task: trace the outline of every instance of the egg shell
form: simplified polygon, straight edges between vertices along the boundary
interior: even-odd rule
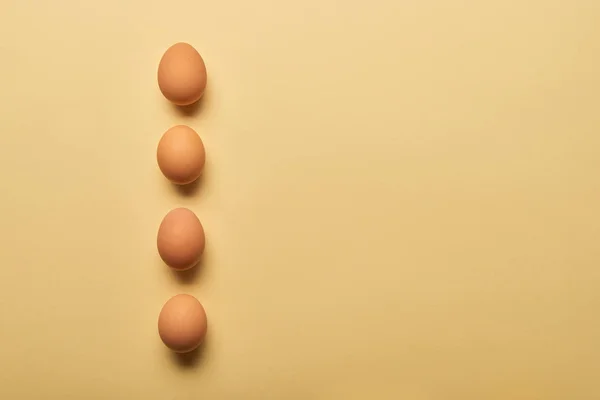
[[[163,306],[158,319],[158,329],[160,338],[167,347],[178,353],[185,353],[195,350],[204,340],[207,330],[207,319],[205,310],[201,303],[193,296],[186,294],[179,294],[169,299]]]
[[[184,125],[178,125],[172,127],[165,132],[159,142],[157,149],[157,161],[160,169],[164,176],[173,183],[183,185],[191,183],[200,177],[205,163],[205,149],[202,141],[199,135],[191,127]]]
[[[177,270],[185,270],[194,267],[199,261],[204,251],[205,245],[205,235],[203,227],[197,216],[190,210],[186,208],[176,208],[167,213],[160,225],[157,236],[157,249],[162,260],[170,267]]]
[[[207,82],[207,76],[206,67],[203,59],[193,46],[187,43],[180,42],[173,45],[166,50],[159,63],[157,77],[159,87],[162,93],[168,100],[177,105],[183,106],[190,105],[198,101],[204,93]]]

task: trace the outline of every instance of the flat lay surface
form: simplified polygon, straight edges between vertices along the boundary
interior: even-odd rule
[[[78,1],[0,0],[0,256],[0,399],[289,400],[551,400],[600,399],[600,134],[600,5],[597,0],[368,1],[307,0],[299,3],[271,0]],[[163,97],[157,83],[158,64],[167,47],[181,41],[190,43],[203,57],[208,77],[205,94],[199,105],[177,109]],[[164,216],[175,207],[189,207],[201,221],[207,243],[199,267],[179,273],[166,267],[157,250],[157,231]],[[190,293],[202,303],[209,324],[205,343],[190,356],[174,356],[160,340],[156,321],[165,302],[178,293]],[[186,123],[200,135],[206,155],[202,179],[191,187],[176,188],[161,174],[156,157],[158,142],[167,128]]]

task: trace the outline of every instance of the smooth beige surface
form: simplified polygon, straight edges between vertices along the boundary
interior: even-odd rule
[[[600,6],[597,0],[339,1],[150,1],[0,0],[0,252],[0,399],[190,400],[194,399],[367,400],[588,400],[600,398],[600,25]],[[189,41],[203,54],[209,72],[209,84],[201,109],[180,113],[163,100],[156,83],[156,67],[165,48],[178,41]],[[191,207],[200,217],[207,234],[206,258],[199,273],[178,280],[161,262],[156,250],[156,230],[166,211],[177,206]],[[159,341],[156,323],[163,302],[180,291],[196,295],[206,307],[210,327],[206,345],[198,359],[175,360]],[[185,122],[198,131],[207,147],[205,178],[196,191],[179,193],[162,178],[155,161],[156,143],[168,126]]]

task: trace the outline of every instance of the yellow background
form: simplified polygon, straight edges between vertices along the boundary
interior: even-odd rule
[[[444,0],[166,1],[0,0],[0,249],[0,399],[141,399],[148,400],[237,399],[584,400],[600,398],[600,77],[600,3],[596,0]],[[199,108],[178,112],[161,97],[156,81],[157,63],[166,48],[179,40],[193,44],[205,58],[210,77],[206,97]],[[200,270],[180,278],[161,264],[155,246],[156,229],[165,213],[175,206],[188,206],[199,215],[207,234],[206,257]],[[206,305],[210,334],[201,353],[182,359],[173,358],[158,339],[156,323],[161,304],[179,291],[194,294]],[[177,191],[162,178],[155,162],[156,143],[168,126],[186,122],[200,133],[208,152],[204,181],[192,190]]]

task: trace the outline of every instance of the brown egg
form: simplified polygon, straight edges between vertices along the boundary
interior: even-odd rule
[[[177,270],[185,270],[191,268],[198,263],[204,251],[205,245],[205,235],[203,227],[196,215],[190,210],[186,208],[176,208],[167,213],[160,225],[157,237],[157,246],[159,254],[163,261],[170,267]]]
[[[160,337],[164,344],[173,351],[180,353],[185,353],[195,350],[203,341],[205,337],[207,329],[207,319],[205,311],[200,302],[193,296],[186,294],[179,294],[168,300],[164,305],[159,315],[158,322],[158,329]]]
[[[176,43],[165,52],[160,61],[158,69],[158,82],[160,90],[168,100],[177,105],[183,106],[193,104],[201,98],[204,92],[207,81],[207,74],[205,64],[202,58],[195,48],[186,43]]]
[[[159,142],[157,150],[157,161],[160,169],[166,178],[176,184],[188,184],[196,180],[201,175],[205,162],[205,149],[202,141],[199,135],[190,127],[183,125],[177,125],[166,131]]]

